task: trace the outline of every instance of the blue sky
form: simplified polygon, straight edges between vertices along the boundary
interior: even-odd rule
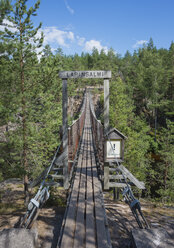
[[[62,48],[65,54],[71,54],[85,52],[90,52],[94,46],[100,51],[102,48],[106,51],[111,47],[119,54],[124,55],[127,50],[131,52],[142,46],[143,43],[147,43],[151,36],[157,48],[169,48],[172,40],[174,40],[174,0],[91,0],[41,0],[41,4],[38,12],[38,16],[33,18],[34,23],[37,24],[40,20],[43,24],[42,29],[45,34],[45,44],[50,44],[53,50],[59,47]],[[29,0],[28,3],[32,4],[35,0]]]

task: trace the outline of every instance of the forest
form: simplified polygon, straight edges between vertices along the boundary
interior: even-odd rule
[[[59,130],[62,124],[62,82],[58,75],[59,71],[66,70],[112,70],[112,76],[110,83],[110,125],[117,128],[127,137],[125,149],[125,159],[124,164],[140,181],[144,181],[147,189],[144,193],[145,197],[166,203],[174,202],[174,103],[174,44],[172,40],[169,49],[157,49],[151,37],[147,44],[131,53],[127,51],[123,57],[111,48],[107,53],[103,50],[99,51],[95,48],[89,53],[66,55],[60,47],[53,53],[49,45],[43,46],[44,35],[39,31],[42,24],[35,28],[32,20],[39,10],[40,1],[36,1],[33,7],[27,8],[27,0],[17,0],[13,7],[9,1],[1,0],[0,5],[0,111],[0,181],[10,178],[24,178],[25,188],[27,188],[28,182],[41,173],[49,164],[60,141]],[[88,79],[83,81],[75,80],[69,80],[68,90],[69,102],[82,95],[82,90],[87,86],[94,86],[103,85],[103,81],[98,79],[96,81]],[[102,109],[103,103],[103,94],[96,89],[93,92],[99,96],[98,106]],[[69,124],[75,112],[69,111]],[[101,121],[104,114],[100,111],[100,117]]]

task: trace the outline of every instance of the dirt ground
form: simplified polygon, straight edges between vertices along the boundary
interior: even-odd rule
[[[127,248],[131,246],[131,231],[134,229],[139,229],[138,225],[128,205],[122,201],[113,201],[110,196],[108,198],[108,194],[104,194],[105,196],[105,207],[107,215],[112,245],[113,248]],[[157,205],[147,201],[141,199],[141,208],[144,215],[147,221],[151,228],[163,228],[166,230],[170,237],[174,239],[174,207],[161,207]]]
[[[66,197],[64,193],[61,189],[58,194],[61,194],[58,201],[57,201],[52,197],[48,203],[44,208],[40,210],[38,219],[37,220],[33,227],[37,229],[38,233],[38,246],[42,248],[55,248],[58,240],[58,236],[60,231],[63,218],[65,209],[65,203]],[[0,231],[4,229],[12,228],[17,226],[20,218],[24,216],[26,209],[24,205],[24,200],[23,187],[22,182],[16,179],[8,180],[0,184]],[[57,203],[57,206],[54,205]],[[51,204],[53,207],[50,207]],[[55,196],[55,192],[53,192]]]
[[[111,196],[106,193],[104,195],[105,207],[107,215],[111,239],[113,248],[126,248],[130,247],[131,233],[132,229],[139,227],[135,220],[128,206],[122,201],[113,201]],[[58,238],[60,231],[65,209],[65,201],[66,197],[64,192],[62,190],[59,194],[59,198],[58,202],[53,196],[50,201],[44,208],[40,210],[40,213],[34,228],[37,228],[38,232],[38,237],[39,247],[46,248],[56,248]],[[23,187],[22,182],[16,179],[12,180],[8,180],[4,183],[0,183],[0,231],[4,229],[10,228],[14,227],[19,220],[19,218],[23,216],[26,210],[24,203]],[[174,208],[170,207],[161,207],[146,201],[141,200],[142,209],[145,216],[147,220],[152,227],[164,227],[167,231],[171,237],[174,237]]]

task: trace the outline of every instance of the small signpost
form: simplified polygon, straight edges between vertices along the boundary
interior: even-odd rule
[[[111,71],[107,71],[104,70],[100,71],[60,71],[59,73],[59,77],[62,78],[62,84],[63,82],[62,89],[62,109],[63,129],[63,149],[66,154],[66,158],[64,160],[63,170],[64,178],[64,188],[67,189],[69,188],[68,173],[68,123],[67,112],[68,105],[67,84],[67,80],[70,79],[77,78],[81,79],[85,78],[88,79],[92,78],[96,79],[99,78],[104,79],[104,128],[105,132],[107,132],[109,128],[109,80],[111,77]]]
[[[113,162],[114,164],[117,160],[117,164],[119,162],[123,162],[124,156],[124,141],[126,138],[120,131],[115,128],[111,129],[105,133],[104,148],[104,189],[108,190],[111,186],[110,179],[111,179],[109,173],[109,163]],[[117,187],[123,186],[123,184],[117,183],[116,186]],[[125,187],[125,184],[124,185]]]
[[[114,129],[110,129],[105,135],[105,139],[104,146],[105,147],[104,152],[104,158],[105,162],[115,162],[116,158],[118,162],[122,162],[124,158],[124,142],[127,137],[120,132],[120,131],[115,128],[112,128]]]

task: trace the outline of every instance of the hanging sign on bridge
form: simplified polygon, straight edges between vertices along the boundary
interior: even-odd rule
[[[74,78],[104,78],[106,79],[111,78],[111,71],[60,71],[59,73],[59,77],[63,79]]]

